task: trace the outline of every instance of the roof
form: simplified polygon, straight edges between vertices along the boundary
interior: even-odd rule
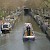
[[[25,26],[29,26],[28,25],[31,27],[32,26],[31,23],[25,23]]]
[[[5,22],[4,25],[6,24],[7,25],[11,24],[8,22],[9,23]]]

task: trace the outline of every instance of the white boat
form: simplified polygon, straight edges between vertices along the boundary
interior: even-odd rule
[[[35,35],[33,30],[32,25],[31,23],[25,23],[25,25],[23,37],[23,41],[34,40],[35,40]],[[30,36],[27,35],[28,33],[26,28],[29,24],[30,28]]]

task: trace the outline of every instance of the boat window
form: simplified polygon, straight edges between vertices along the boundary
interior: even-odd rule
[[[3,25],[3,28],[8,28],[8,25]]]

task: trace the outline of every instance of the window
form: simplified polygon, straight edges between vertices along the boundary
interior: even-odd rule
[[[8,28],[8,25],[3,25],[3,28]]]

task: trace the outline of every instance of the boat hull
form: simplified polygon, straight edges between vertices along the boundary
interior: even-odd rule
[[[35,40],[35,36],[25,36],[24,38],[23,36],[23,41],[28,41],[29,40],[34,41]]]

